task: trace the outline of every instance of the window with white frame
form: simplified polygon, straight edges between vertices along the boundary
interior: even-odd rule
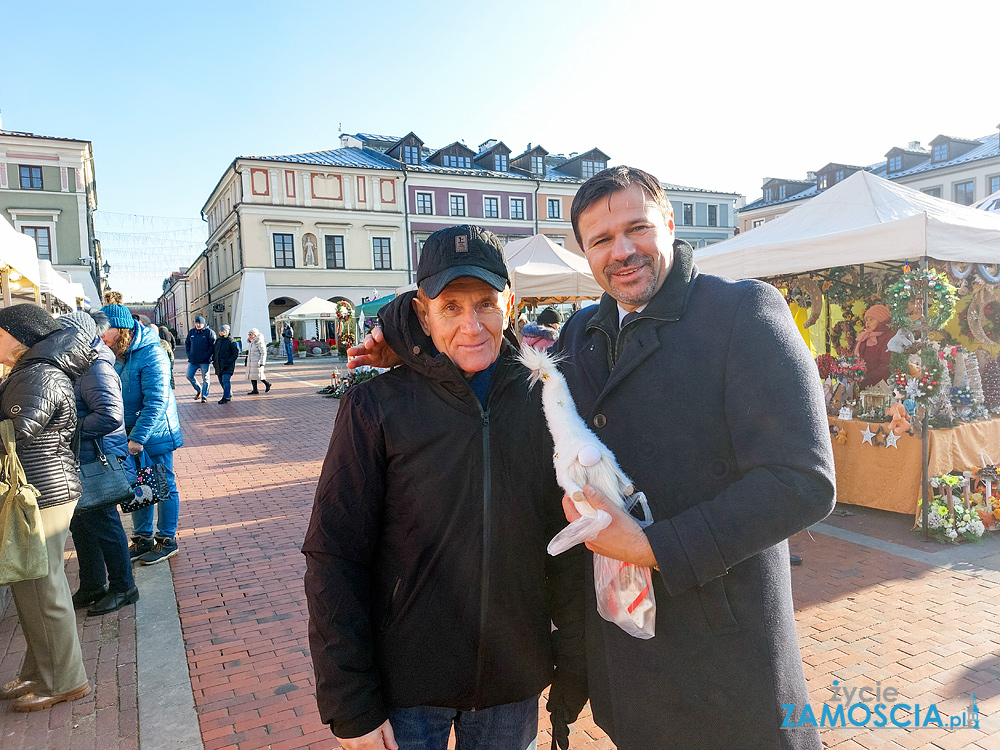
[[[466,216],[466,196],[463,195],[449,194],[450,216]]]
[[[46,227],[31,226],[22,226],[21,232],[35,240],[39,260],[52,260],[51,253],[50,228]]]
[[[887,168],[890,173],[901,171],[902,165],[902,159],[900,154],[895,156],[889,157],[888,162],[888,166]]]
[[[991,176],[987,177],[987,196],[1000,190],[1000,175],[995,176]]]
[[[592,177],[605,169],[605,162],[584,160],[582,163],[582,177],[587,178]]]
[[[561,219],[561,200],[558,198],[549,198],[547,201],[547,215],[549,219]]]
[[[524,220],[525,216],[525,200],[522,198],[510,198],[510,219]]]
[[[466,156],[462,156],[447,154],[445,154],[442,161],[445,167],[462,168],[471,168],[471,158]]]
[[[494,161],[495,171],[504,172],[508,172],[508,157],[506,154],[496,153],[494,155]]]
[[[377,270],[391,270],[391,251],[390,238],[376,237],[372,239],[373,247],[373,267]]]
[[[487,196],[483,198],[483,214],[484,218],[499,218],[499,199],[496,197]]]
[[[42,168],[35,166],[27,166],[21,165],[19,168],[20,188],[26,190],[43,190]]]
[[[683,210],[682,221],[683,225],[691,226],[694,225],[694,205],[690,203],[683,203]]]
[[[433,194],[429,192],[416,192],[416,202],[417,214],[433,215]]]
[[[339,235],[325,235],[325,244],[326,267],[332,269],[345,269],[344,237]]]
[[[403,147],[404,157],[404,163],[412,165],[420,165],[420,151],[419,146],[407,145]]]
[[[276,233],[273,235],[274,255],[274,264],[276,268],[295,268],[293,242],[293,235],[284,233]]]
[[[971,180],[959,183],[956,183],[954,187],[955,195],[954,199],[956,203],[967,206],[972,204],[975,199],[974,181]]]
[[[765,223],[765,219],[763,218],[759,218],[761,219],[753,219],[751,228],[755,228],[761,226]]]
[[[710,204],[707,206],[708,210],[708,227],[718,227],[718,206],[714,204]]]
[[[933,161],[936,162],[943,161],[948,159],[948,143],[943,143],[933,147]]]
[[[940,186],[935,187],[927,188],[922,190],[923,193],[933,197],[940,198],[942,197],[942,190]]]
[[[544,161],[544,156],[538,155],[530,156],[530,169],[533,174],[544,174],[545,170]]]

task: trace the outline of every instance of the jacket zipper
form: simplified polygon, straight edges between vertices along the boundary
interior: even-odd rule
[[[483,540],[481,586],[480,628],[477,658],[477,668],[474,705],[479,705],[481,697],[481,686],[484,664],[486,625],[490,583],[489,560],[490,533],[491,470],[489,415],[488,409],[482,409],[482,416],[483,458],[484,462],[483,491]]]

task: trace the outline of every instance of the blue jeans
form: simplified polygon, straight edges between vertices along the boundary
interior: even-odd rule
[[[110,592],[121,593],[129,591],[134,584],[133,575],[128,553],[128,540],[122,525],[117,506],[86,510],[76,509],[70,523],[70,527],[77,553],[79,564],[80,592],[95,592],[101,590],[107,581]]]
[[[207,397],[209,392],[209,385],[210,383],[208,375],[209,369],[209,363],[193,364],[189,362],[187,368],[187,379],[194,388],[196,392],[200,391],[203,396]],[[201,372],[202,386],[198,385],[195,375],[200,368]]]
[[[286,340],[285,347],[286,352],[287,356],[287,364],[293,363],[294,359],[294,345],[293,340],[289,339],[290,340]]]
[[[446,750],[451,729],[454,724],[458,750],[535,750],[538,730],[538,695],[524,701],[473,711],[465,711],[436,707],[422,707],[390,709],[390,723],[400,750]]]
[[[154,507],[156,511],[156,535],[164,537],[176,538],[179,514],[179,496],[173,466],[173,451],[161,454],[146,456],[151,464],[162,464],[166,467],[168,484],[170,488],[169,497],[153,505],[131,513],[134,532],[138,536],[152,537],[154,533],[153,523]]]
[[[222,397],[226,399],[231,399],[231,381],[232,373],[225,373],[218,376],[223,392]]]

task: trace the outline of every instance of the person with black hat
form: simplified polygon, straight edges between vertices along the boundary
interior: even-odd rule
[[[0,363],[12,369],[0,384],[0,419],[13,421],[16,449],[28,482],[40,492],[38,499],[48,555],[48,574],[42,578],[10,584],[26,643],[26,654],[18,675],[0,688],[0,699],[13,700],[13,711],[28,712],[46,709],[61,702],[77,700],[91,693],[82,657],[70,588],[64,570],[64,550],[70,522],[81,493],[76,457],[72,447],[77,421],[73,381],[90,368],[97,355],[86,338],[73,328],[64,329],[45,311],[33,304],[20,304],[0,309]]]
[[[303,549],[307,559],[305,586],[310,616],[310,635],[320,715],[346,750],[390,748],[445,750],[452,727],[465,750],[530,747],[537,736],[538,697],[553,677],[552,653],[583,648],[567,601],[548,607],[546,581],[557,591],[579,589],[562,577],[582,568],[573,553],[555,559],[546,554],[547,540],[564,526],[539,390],[528,391],[526,371],[504,334],[513,308],[508,269],[498,237],[475,226],[459,226],[435,232],[426,240],[417,270],[417,291],[399,296],[381,325],[407,364],[356,386],[343,397],[321,476]],[[527,441],[546,448],[524,456],[505,449]]]
[[[529,323],[521,329],[523,343],[540,350],[546,350],[552,346],[558,338],[559,327],[562,323],[563,317],[558,311],[551,307],[547,307],[539,313],[534,323]]]

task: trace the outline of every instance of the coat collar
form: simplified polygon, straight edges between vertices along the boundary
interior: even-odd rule
[[[675,241],[673,248],[673,265],[663,285],[639,315],[638,319],[650,318],[661,321],[676,321],[682,317],[686,307],[692,283],[698,274],[698,270],[693,261],[693,252],[688,244]],[[617,338],[619,328],[617,301],[610,295],[606,293],[602,296],[598,311],[588,323],[587,330],[600,329],[607,333],[612,342]]]

